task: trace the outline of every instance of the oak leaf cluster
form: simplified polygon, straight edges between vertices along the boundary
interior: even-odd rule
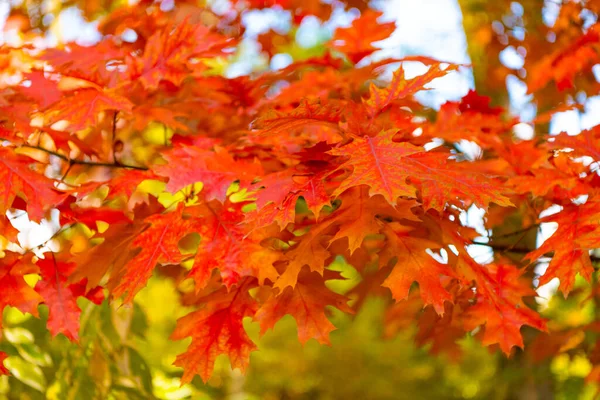
[[[244,330],[244,319],[257,321],[263,334],[289,313],[297,322],[299,340],[328,344],[333,325],[327,318],[329,306],[351,315],[369,295],[388,299],[387,332],[393,332],[406,318],[419,322],[418,341],[437,351],[457,352],[456,341],[469,334],[509,355],[517,347],[524,348],[524,331],[553,333],[551,327],[534,306],[533,268],[539,259],[551,258],[539,285],[558,277],[565,297],[573,289],[577,275],[591,281],[594,269],[590,252],[600,246],[600,182],[597,172],[600,150],[598,127],[574,137],[544,133],[544,119],[522,121],[474,90],[434,111],[414,98],[440,80],[468,67],[424,57],[370,59],[396,26],[360,2],[347,5],[363,10],[350,26],[335,30],[322,55],[294,62],[285,68],[226,78],[217,68],[242,42],[241,22],[182,1],[170,8],[145,0],[135,5],[116,9],[100,21],[101,40],[89,47],[69,43],[52,49],[28,44],[0,48],[1,75],[0,232],[6,243],[0,265],[0,309],[10,306],[37,316],[39,304],[49,307],[48,330],[77,341],[81,311],[76,300],[132,302],[154,273],[175,281],[183,304],[197,309],[178,321],[172,340],[191,338],[190,346],[174,363],[184,369],[182,383],[198,375],[205,381],[211,376],[216,356],[227,354],[233,367],[245,369],[256,346]],[[600,34],[595,24],[534,63],[528,83],[530,91],[573,88],[573,80],[596,62]],[[49,216],[51,209],[59,209],[61,229],[52,237],[52,247],[22,248],[7,215],[25,211],[34,222]],[[503,242],[502,224],[510,218],[519,221],[513,231],[525,233],[545,222],[557,222],[558,230],[539,247],[520,247],[519,241]],[[330,4],[292,1],[247,1],[248,8],[281,7],[293,10],[294,21],[315,14],[326,20],[332,12]],[[344,276],[328,268],[334,260],[343,260],[359,272],[362,281],[347,293],[334,292],[328,282]],[[484,234],[470,225],[464,216],[470,209],[484,210]],[[514,134],[518,124],[529,124],[537,133],[532,140]],[[406,63],[422,65],[422,73],[407,78]],[[466,140],[481,150],[474,158],[462,149]],[[473,255],[473,247],[488,249],[484,262]],[[395,71],[387,83],[377,77],[384,69]],[[540,213],[555,204],[561,210],[543,218]],[[135,30],[135,41],[124,40],[125,30]],[[40,276],[35,286],[24,279],[31,274]],[[165,266],[178,266],[178,274],[168,273]]]

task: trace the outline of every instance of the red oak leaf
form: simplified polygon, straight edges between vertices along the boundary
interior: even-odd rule
[[[382,285],[391,289],[393,298],[397,301],[406,299],[414,281],[418,282],[421,296],[426,305],[432,305],[438,314],[443,315],[445,301],[453,302],[453,298],[443,284],[443,277],[454,277],[456,273],[447,265],[439,262],[426,252],[429,249],[438,249],[442,246],[437,243],[426,238],[412,237],[410,233],[413,229],[396,223],[392,223],[382,229],[387,239],[386,246],[381,254],[382,264],[386,266],[391,260],[397,259],[390,274]]]
[[[133,104],[126,98],[111,90],[100,90],[93,88],[86,88],[73,91],[68,95],[62,98],[45,111],[45,115],[49,124],[64,120],[69,121],[69,130],[73,131],[77,131],[96,126],[100,113],[107,111],[131,111]]]
[[[311,271],[315,271],[322,274],[324,270],[326,260],[330,258],[331,254],[327,249],[326,242],[331,239],[330,236],[335,227],[335,223],[343,217],[340,213],[330,218],[322,221],[318,224],[314,226],[306,233],[300,237],[294,239],[295,245],[285,253],[285,259],[289,262],[284,272],[275,283],[274,287],[283,290],[290,285],[292,288],[296,285],[299,274],[305,265],[309,266]]]
[[[132,249],[140,249],[139,253],[124,266],[124,270],[119,282],[112,292],[113,297],[119,297],[125,295],[124,301],[129,304],[138,292],[145,286],[157,263],[179,264],[184,258],[178,246],[179,241],[187,234],[198,230],[196,225],[183,217],[183,205],[181,202],[176,210],[168,213],[152,215],[144,220],[149,224],[148,228],[138,235],[131,244]]]
[[[391,204],[396,204],[400,196],[416,198],[417,188],[421,188],[421,195],[425,208],[443,209],[447,202],[454,202],[457,198],[470,199],[475,203],[486,208],[491,201],[504,206],[513,204],[502,193],[502,189],[484,175],[468,172],[457,164],[453,165],[446,154],[437,152],[427,152],[422,148],[406,143],[395,143],[392,139],[396,131],[386,131],[373,138],[369,137],[358,138],[348,145],[331,150],[330,154],[347,157],[347,161],[339,168],[353,169],[351,175],[345,179],[333,194],[337,196],[349,188],[365,184],[369,186],[371,195],[380,194]]]
[[[124,196],[128,199],[130,198],[140,184],[145,180],[158,179],[154,172],[155,171],[133,170],[121,170],[116,172],[112,179],[104,183],[109,187],[109,196],[114,197]]]
[[[435,79],[447,75],[449,72],[457,69],[457,65],[452,65],[444,70],[440,70],[440,64],[434,64],[429,68],[427,72],[414,78],[407,80],[405,79],[404,70],[402,66],[393,74],[392,80],[388,86],[384,88],[378,88],[372,82],[369,88],[370,95],[368,99],[362,100],[369,116],[373,118],[384,110],[395,100],[411,96],[422,90],[426,90],[423,86]]]
[[[3,215],[12,205],[17,196],[22,197],[27,201],[27,210],[31,219],[39,221],[52,206],[61,202],[67,195],[60,193],[54,189],[54,182],[50,179],[41,174],[34,171],[30,167],[34,162],[27,157],[16,154],[12,148],[0,148],[0,182],[2,182],[4,189],[2,195],[0,195],[0,211]]]
[[[42,297],[49,310],[49,316],[47,325],[52,335],[63,334],[72,341],[78,341],[79,325],[81,310],[77,304],[77,298],[83,295],[97,304],[102,303],[103,297],[100,287],[93,289],[86,294],[86,282],[84,281],[74,284],[68,284],[69,277],[76,267],[75,263],[70,263],[59,261],[53,256],[40,260],[36,265],[39,267],[41,279],[36,285],[35,289]]]
[[[332,38],[328,45],[331,48],[346,54],[353,63],[357,63],[362,59],[377,50],[377,47],[373,46],[372,43],[386,39],[393,33],[396,27],[394,22],[380,23],[376,21],[384,14],[381,12],[367,9],[359,18],[355,19],[350,27],[336,29]]]
[[[134,119],[134,128],[138,130],[143,130],[152,122],[158,122],[171,129],[175,131],[184,132],[188,132],[189,128],[183,121],[190,119],[190,115],[186,112],[178,109],[179,104],[170,104],[166,106],[160,107],[149,105],[143,105],[135,107],[132,112]]]
[[[196,282],[196,291],[203,289],[207,284],[214,269],[218,269],[224,284],[229,288],[245,276],[256,276],[262,285],[265,279],[275,281],[278,275],[272,264],[280,257],[278,253],[262,246],[250,236],[246,237],[246,233],[241,223],[244,217],[240,205],[228,202],[223,205],[218,202],[211,202],[193,208],[196,222],[200,228],[201,241],[194,260],[194,264],[188,275]]]
[[[272,294],[256,313],[254,319],[260,323],[262,334],[274,327],[275,323],[287,314],[292,315],[297,322],[299,339],[302,344],[313,338],[323,344],[330,344],[329,335],[336,327],[327,319],[325,312],[325,306],[333,306],[347,313],[353,313],[352,309],[347,304],[348,298],[330,291],[324,284],[326,278],[317,273],[305,270],[299,274],[297,285],[293,288],[287,287],[279,295]]]
[[[126,273],[125,265],[136,255],[130,251],[131,244],[144,228],[146,226],[140,220],[135,223],[127,224],[113,224],[103,233],[94,237],[97,240],[101,240],[101,242],[93,247],[75,255],[72,260],[78,265],[70,277],[70,282],[77,282],[85,279],[87,282],[87,291],[99,285],[106,273],[112,270],[111,278],[106,286],[111,290],[120,283],[122,276]]]
[[[594,271],[588,251],[600,247],[600,202],[596,199],[591,199],[583,205],[568,205],[559,213],[545,218],[544,221],[553,221],[558,223],[558,230],[538,248],[525,257],[529,260],[534,261],[552,251],[554,254],[546,272],[540,277],[539,284],[544,285],[557,276],[560,280],[559,288],[565,296],[572,290],[576,275],[580,274],[589,282]]]
[[[214,150],[205,149],[194,146],[181,145],[162,155],[166,160],[168,164],[156,166],[154,170],[158,175],[168,177],[167,190],[174,193],[193,183],[202,182],[204,186],[202,190],[207,200],[217,199],[221,202],[225,200],[227,190],[234,181],[239,181],[242,186],[249,184],[256,177],[261,175],[263,171],[259,162],[236,161],[227,150],[218,146],[214,146]]]
[[[287,113],[280,113],[272,112],[254,121],[253,128],[258,130],[259,135],[272,135],[285,134],[287,135],[307,126],[318,125],[327,126],[336,129],[341,120],[342,110],[340,107],[333,104],[321,104],[320,100],[310,101],[306,100],[302,100],[301,104],[291,112]]]
[[[52,80],[42,71],[35,71],[25,75],[24,80],[18,88],[19,91],[27,97],[31,98],[38,104],[40,109],[43,109],[58,101],[61,97],[61,93],[59,89],[56,81]]]
[[[525,305],[522,298],[536,296],[531,286],[531,281],[523,278],[524,269],[519,269],[502,259],[498,263],[482,265],[476,262],[467,252],[467,246],[472,242],[454,229],[448,222],[441,222],[442,236],[454,247],[453,251],[458,253],[458,257],[454,258],[456,276],[468,293],[472,293],[472,289],[475,288],[475,304],[467,309],[462,317],[464,321],[464,329],[470,331],[481,325],[486,325],[483,334],[483,344],[488,345],[498,344],[502,350],[508,355],[514,346],[523,348],[523,339],[519,329],[525,324],[541,331],[547,331],[545,320],[536,312]]]
[[[539,168],[532,167],[521,175],[513,177],[508,179],[507,185],[513,188],[515,192],[520,194],[531,193],[535,196],[548,196],[549,199],[555,197],[558,199],[566,198],[576,198],[581,195],[587,194],[589,190],[587,183],[581,178],[587,169],[582,163],[575,162],[565,153],[558,153],[555,157],[551,158],[549,164]]]
[[[418,204],[413,200],[400,200],[393,208],[381,195],[369,196],[367,186],[350,189],[341,196],[342,204],[338,212],[343,215],[340,221],[340,225],[339,229],[331,240],[332,242],[338,239],[347,238],[349,249],[351,254],[361,247],[362,243],[367,236],[380,233],[383,225],[381,219],[388,218],[393,218],[397,221],[403,219],[415,221],[419,221],[418,217],[411,212],[411,209]]]
[[[326,171],[317,171],[313,172],[309,169],[292,168],[265,176],[254,187],[264,188],[259,190],[256,195],[256,202],[258,210],[264,209],[267,204],[274,204],[275,207],[281,210],[289,208],[294,209],[298,197],[303,196],[307,206],[318,219],[321,210],[324,206],[329,205],[331,201],[330,196],[327,191],[325,179],[326,175]],[[274,216],[280,218],[286,215],[286,219],[274,219],[270,222],[276,222],[282,227],[294,221],[294,212],[290,214],[286,213]]]
[[[277,223],[281,229],[285,228],[287,224],[294,221],[296,216],[296,211],[295,213],[297,197],[293,196],[288,196],[283,202],[277,205],[274,203],[270,203],[262,208],[251,211],[245,214],[245,223],[253,228],[262,228]]]
[[[27,284],[23,277],[24,274],[36,272],[28,257],[12,252],[6,252],[5,258],[0,259],[0,286],[2,295],[0,295],[0,313],[8,306],[14,307],[25,313],[29,313],[38,317],[37,305],[42,301],[42,297]]]
[[[600,161],[600,126],[596,126],[588,130],[584,130],[577,135],[573,136],[564,132],[548,139],[552,141],[549,143],[552,148],[557,149],[568,149],[572,150],[568,154],[572,156],[587,156],[592,157],[595,161]]]
[[[220,55],[228,47],[233,46],[233,40],[212,31],[207,27],[201,24],[195,24],[185,21],[175,26],[168,26],[164,29],[155,33],[148,39],[142,57],[133,59],[130,64],[132,79],[138,79],[146,89],[155,90],[162,80],[167,81],[175,85],[178,85],[196,69],[204,65],[202,63],[190,62],[190,59]]]
[[[524,344],[520,329],[524,324],[542,331],[547,330],[545,321],[533,310],[527,307],[522,301],[522,297],[535,295],[526,279],[521,279],[524,271],[505,263],[481,265],[476,263],[468,256],[459,257],[459,269],[464,275],[465,279],[477,282],[477,290],[476,303],[468,310],[465,316],[465,328],[470,331],[481,325],[485,325],[482,343],[486,345],[498,344],[504,353],[509,354],[513,346],[523,348]]]
[[[67,76],[91,81],[100,84],[114,85],[118,81],[116,78],[119,74],[119,69],[114,67],[116,66],[115,62],[122,64],[128,49],[116,36],[107,36],[94,46],[81,46],[74,43],[68,43],[64,49],[56,49],[54,48],[46,49],[41,56],[41,59],[46,61],[57,71]]]
[[[567,46],[552,53],[544,57],[535,64],[531,69],[530,78],[528,82],[528,93],[533,93],[545,87],[550,81],[554,80],[559,90],[567,89],[572,87],[574,77],[585,69],[590,67],[597,63],[598,57],[597,51],[600,40],[600,24],[595,24],[589,28],[589,30]]]
[[[84,224],[89,228],[93,230],[97,230],[97,222],[102,222],[110,224],[130,222],[130,220],[125,214],[123,210],[114,209],[106,206],[94,208],[85,208],[80,206],[75,203],[75,198],[70,197],[56,208],[61,212],[60,217],[62,222],[75,223],[80,223]]]
[[[219,354],[226,354],[229,358],[233,368],[238,368],[244,371],[248,365],[250,352],[256,349],[255,345],[246,334],[243,325],[243,318],[248,317],[253,317],[259,306],[247,291],[254,286],[252,278],[247,278],[229,291],[224,287],[219,290],[208,295],[197,302],[202,305],[202,308],[178,320],[176,328],[171,337],[174,340],[181,340],[191,336],[192,341],[186,352],[178,356],[174,364],[184,368],[184,373],[181,379],[181,383],[189,383],[197,373],[206,383],[212,374],[215,360]]]
[[[435,123],[423,125],[425,136],[432,138],[438,137],[451,142],[459,143],[463,140],[473,141],[484,149],[499,148],[503,149],[503,136],[518,122],[515,118],[506,121],[498,116],[502,113],[502,108],[488,108],[489,98],[477,95],[473,90],[459,102],[447,102],[442,105],[436,117]]]

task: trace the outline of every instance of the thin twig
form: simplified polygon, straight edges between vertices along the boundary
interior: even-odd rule
[[[64,181],[69,173],[73,166],[73,163],[71,162],[70,161],[67,169],[63,175],[60,179],[59,181],[62,183],[64,183]]]
[[[477,242],[473,242],[472,245],[484,246],[488,247],[495,251],[501,252],[521,254],[526,254],[531,252],[536,249],[525,248],[521,247],[515,247],[512,245],[502,245],[498,244]],[[600,257],[592,255],[590,255],[591,262],[600,262]],[[543,255],[549,258],[553,257],[553,252],[549,252]]]
[[[25,144],[19,147],[24,147],[39,150],[59,158],[73,165],[85,165],[93,167],[99,167],[118,168],[140,170],[148,170],[148,167],[128,165],[120,163],[97,162],[91,161],[72,159],[60,153],[44,148],[44,147]]]
[[[115,165],[119,164],[116,157],[115,145],[116,143],[116,127],[118,111],[115,110],[113,115],[112,130],[111,147],[113,158],[113,162]]]
[[[526,233],[532,229],[535,228],[539,228],[540,224],[533,224],[529,226],[518,230],[503,234],[490,236],[490,240],[495,240],[504,238],[508,238],[516,235]]]

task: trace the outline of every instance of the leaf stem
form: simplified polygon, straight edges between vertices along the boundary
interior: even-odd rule
[[[118,164],[118,160],[117,162],[115,147],[116,143],[116,128],[118,111],[115,110],[113,115],[112,128],[111,147],[113,158],[113,162],[114,164]]]

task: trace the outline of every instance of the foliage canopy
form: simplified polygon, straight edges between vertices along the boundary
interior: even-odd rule
[[[61,12],[33,2],[13,7],[5,28],[19,33],[0,48],[1,72],[0,231],[4,256],[0,260],[0,309],[16,318],[15,309],[42,319],[50,334],[78,342],[91,311],[101,325],[126,309],[130,319],[139,314],[133,301],[153,276],[167,281],[181,315],[169,337],[174,341],[188,340],[174,363],[184,385],[198,376],[205,382],[210,379],[218,356],[227,355],[232,367],[245,371],[257,345],[247,321],[256,321],[262,336],[288,314],[296,321],[298,341],[330,344],[332,310],[338,319],[358,313],[378,297],[388,337],[416,326],[416,342],[456,360],[475,342],[531,363],[562,355],[585,355],[591,366],[585,379],[593,383],[600,378],[597,338],[599,321],[595,317],[566,322],[543,302],[534,302],[535,288],[559,278],[559,291],[580,307],[596,306],[600,295],[595,274],[600,237],[600,128],[594,127],[575,136],[549,133],[549,123],[557,113],[579,109],[599,88],[592,70],[600,53],[597,2],[563,1],[553,22],[543,21],[548,5],[536,1],[508,2],[461,1],[476,89],[435,109],[418,102],[419,95],[440,80],[471,67],[422,56],[377,59],[378,42],[392,35],[396,26],[364,1],[230,1],[226,11],[192,1],[141,1],[129,6],[120,1],[69,1],[99,26],[100,38],[91,44],[53,43],[44,36],[51,14]],[[232,77],[225,71],[246,44],[243,17],[251,9],[290,10],[294,28],[310,15],[325,21],[335,16],[332,10],[354,10],[356,18],[310,52],[297,50],[292,34],[269,31],[258,36],[264,60],[286,52],[296,55],[290,64],[280,69],[258,68],[250,74]],[[10,220],[24,213],[34,222],[58,220],[58,228],[42,244],[27,245]],[[535,115],[529,118],[509,110],[505,78],[510,75],[526,84]],[[126,334],[135,334],[132,320],[105,334],[115,338],[130,368],[148,368],[142,356],[126,344]],[[3,373],[14,372],[29,340],[16,341],[14,325],[5,329]],[[512,70],[497,60],[505,48],[516,49],[525,62]],[[557,231],[541,243],[536,232],[555,222]],[[102,338],[95,338],[87,356],[101,358]],[[479,224],[466,218],[479,209],[484,215]],[[137,383],[149,393],[153,389],[143,379]],[[105,371],[96,370],[95,379],[107,379]],[[394,70],[390,80],[381,79],[382,72]]]

